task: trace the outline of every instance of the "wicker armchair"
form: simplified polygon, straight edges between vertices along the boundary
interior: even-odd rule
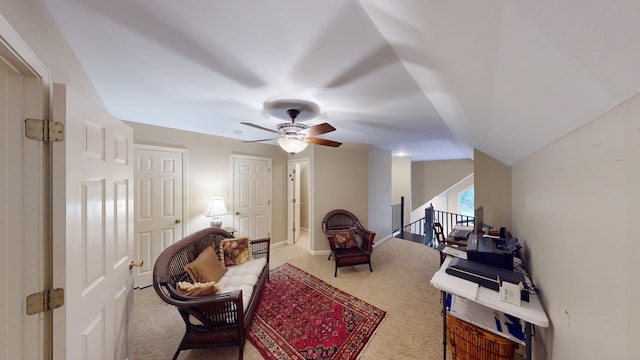
[[[212,245],[216,250],[222,240],[234,237],[221,228],[206,228],[184,238],[166,248],[159,256],[154,266],[153,277],[153,285],[160,298],[167,303],[176,307],[184,321],[186,326],[185,333],[173,358],[175,360],[182,350],[198,348],[234,346],[239,346],[239,359],[243,359],[243,348],[266,281],[268,280],[270,239],[266,238],[250,241],[253,259],[266,258],[266,265],[263,269],[255,285],[249,304],[244,309],[242,290],[206,296],[195,297],[183,296],[176,289],[176,283],[182,281],[189,281],[189,275],[183,267],[193,261],[207,246]]]
[[[337,269],[340,267],[364,264],[368,264],[372,273],[371,256],[373,249],[373,241],[375,237],[375,232],[365,229],[354,214],[344,209],[337,209],[331,211],[324,216],[322,223],[322,230],[327,236],[331,248],[331,252],[328,259],[334,258],[335,262],[335,266],[334,277],[337,277]],[[336,240],[336,231],[345,230],[354,229],[356,237],[357,246],[349,247],[340,247]]]

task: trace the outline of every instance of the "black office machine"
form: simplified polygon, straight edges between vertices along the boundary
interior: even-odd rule
[[[501,246],[504,250],[498,248],[492,237],[481,236],[472,233],[467,241],[467,245],[466,249],[467,253],[467,259],[473,261],[503,268],[513,270],[513,251],[508,250],[506,246]]]
[[[478,284],[482,286],[499,292],[500,285],[500,281],[506,281],[513,284],[523,284],[523,289],[521,292],[521,301],[529,302],[529,292],[530,288],[522,273],[507,269],[482,263],[475,261],[471,261],[459,258],[454,258],[446,269],[446,273]]]

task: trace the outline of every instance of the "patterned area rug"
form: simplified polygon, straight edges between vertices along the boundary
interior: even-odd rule
[[[385,317],[387,313],[336,288],[292,265],[286,263],[270,271],[270,281],[266,285],[249,334],[249,340],[266,359],[312,359],[316,360],[335,359],[357,359]]]

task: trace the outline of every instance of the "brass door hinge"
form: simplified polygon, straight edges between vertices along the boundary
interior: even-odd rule
[[[46,290],[36,293],[29,295],[26,300],[26,311],[27,315],[31,315],[41,313],[47,311],[56,309],[64,305],[64,288],[58,288],[56,289]]]
[[[30,139],[41,141],[60,142],[64,140],[64,123],[45,120],[27,118],[25,121],[25,136]]]

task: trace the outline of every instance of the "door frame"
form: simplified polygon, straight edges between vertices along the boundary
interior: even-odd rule
[[[43,169],[45,189],[43,195],[42,213],[44,225],[42,244],[35,245],[43,249],[41,280],[37,285],[40,290],[64,287],[66,267],[64,249],[64,226],[56,223],[56,210],[61,210],[64,214],[66,207],[66,201],[60,202],[61,198],[57,194],[60,190],[64,191],[64,182],[56,181],[56,175],[62,174],[64,180],[64,171],[55,168],[64,168],[64,152],[53,151],[53,142],[47,146],[43,144]],[[42,84],[42,113],[45,119],[52,119],[52,81],[50,72],[4,17],[0,13],[0,53],[18,73],[38,79]],[[29,315],[33,316],[42,316],[44,320],[39,323],[42,338],[34,334],[35,344],[40,347],[45,357],[50,359],[56,353],[64,355],[64,349],[60,349],[54,341],[54,333],[64,337],[64,334],[59,334],[60,330],[64,331],[64,321],[60,322],[58,316],[54,316],[53,311],[46,311],[41,315]],[[22,239],[26,241],[38,241],[42,239]],[[35,271],[31,268],[18,271]],[[58,143],[57,148],[65,145]],[[65,311],[61,308],[57,313]],[[64,341],[61,346],[64,347]]]
[[[182,235],[183,237],[189,234],[189,226],[186,220],[188,201],[188,195],[187,191],[188,187],[188,169],[187,165],[188,151],[184,148],[171,147],[134,143],[133,146],[134,155],[136,150],[146,150],[170,152],[180,154],[182,165],[182,211],[180,215],[182,231]],[[139,260],[137,233],[136,229],[134,228],[134,252],[134,259]],[[134,176],[134,192],[137,188],[137,180]],[[134,214],[134,227],[137,221],[135,217],[138,214]],[[134,140],[135,138],[135,129],[134,131]],[[134,285],[137,290],[138,286]],[[178,242],[180,239],[176,239]]]
[[[293,244],[294,242],[292,231],[294,220],[294,214],[292,210],[293,206],[292,202],[294,195],[293,179],[290,178],[292,175],[296,165],[301,164],[305,164],[309,171],[312,171],[310,166],[311,162],[310,158],[297,158],[295,159],[289,159],[287,165],[287,177],[290,181],[287,181],[287,244]],[[313,234],[314,225],[313,222],[309,220],[309,227],[308,231],[310,236],[309,251],[312,252],[314,248],[311,238],[311,234]],[[311,220],[311,201],[312,197],[309,195],[309,200],[305,206]],[[311,189],[310,178],[309,182],[301,185],[307,187],[307,192],[311,195]],[[296,172],[296,176],[300,176],[300,173]],[[298,230],[301,224],[297,224]]]

